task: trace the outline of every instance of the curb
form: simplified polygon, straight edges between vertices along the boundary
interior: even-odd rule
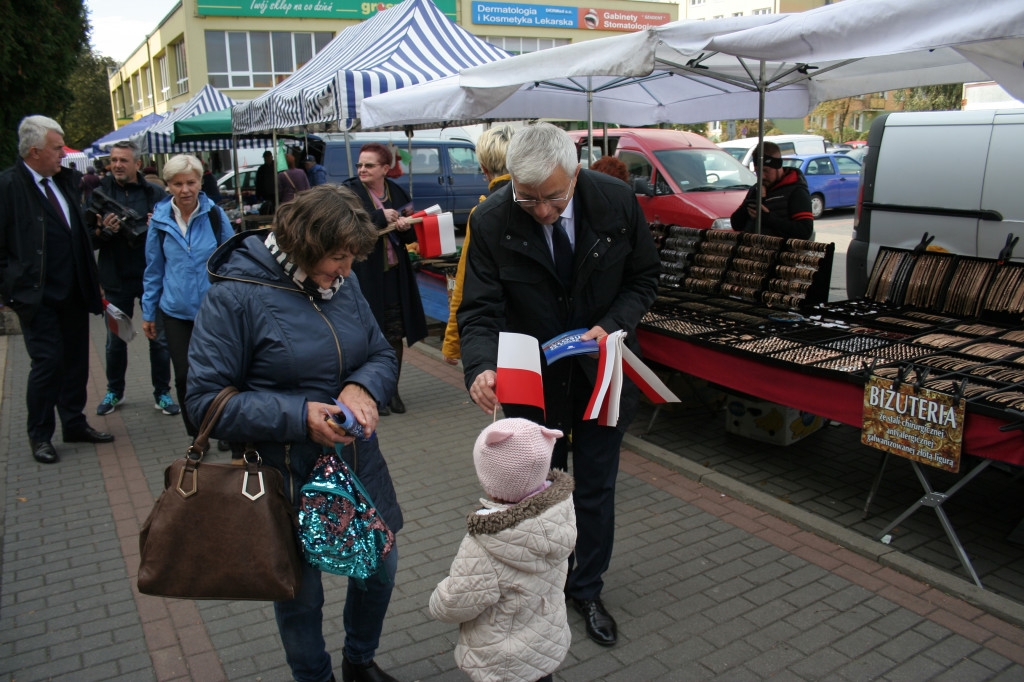
[[[903,553],[891,547],[831,521],[801,509],[725,475],[700,465],[672,452],[627,433],[624,437],[623,445],[645,458],[658,463],[710,488],[729,495],[759,510],[832,542],[855,553],[973,605],[1017,626],[1024,626],[1024,605],[978,587],[974,584]]]

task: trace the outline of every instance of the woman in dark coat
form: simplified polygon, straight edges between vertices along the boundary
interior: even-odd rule
[[[213,434],[219,439],[252,444],[264,461],[283,472],[289,498],[298,503],[298,493],[324,448],[342,442],[344,459],[361,480],[388,526],[397,534],[404,522],[375,432],[378,419],[376,404],[389,401],[397,381],[397,359],[376,323],[355,279],[349,277],[353,260],[369,254],[376,240],[375,230],[355,195],[338,186],[320,185],[278,208],[273,229],[240,233],[221,246],[208,262],[212,284],[197,316],[189,354],[188,412],[200,421],[219,390],[231,385],[242,391],[229,400]],[[335,679],[322,634],[323,590],[320,571],[303,562],[302,588],[294,600],[275,603],[276,618],[289,665],[296,681],[323,682]],[[365,580],[365,589],[350,580],[344,611],[345,640],[342,673],[343,680],[392,680],[373,661],[391,595],[397,564],[397,541],[386,562],[388,580],[375,576]],[[347,405],[372,438],[356,441],[337,428],[327,416],[339,412],[332,397]]]
[[[400,373],[403,351],[403,336],[409,347],[427,335],[426,321],[406,245],[416,241],[415,233],[404,217],[411,207],[411,201],[403,189],[386,177],[394,160],[387,146],[377,143],[362,145],[357,166],[358,176],[344,181],[343,185],[353,190],[362,202],[372,221],[380,232],[392,225],[395,229],[380,236],[373,251],[365,261],[356,264],[353,268],[380,328],[397,355]],[[380,414],[403,413],[407,410],[396,389],[391,401],[380,404]]]

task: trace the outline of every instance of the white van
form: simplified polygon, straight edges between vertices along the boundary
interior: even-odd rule
[[[968,256],[997,258],[1007,242],[1008,235],[1024,237],[1024,185],[1020,163],[1024,156],[1024,109],[982,111],[912,112],[882,114],[873,121],[869,135],[853,237],[847,252],[847,293],[850,299],[862,297],[880,246],[914,249],[926,233],[934,239],[927,248]],[[1018,244],[1012,260],[1024,260],[1024,244]]]
[[[825,153],[825,142],[823,137],[819,135],[793,134],[764,136],[765,141],[775,142],[779,146],[782,156]],[[724,149],[745,166],[752,169],[755,161],[754,156],[758,142],[758,137],[749,137],[718,143],[718,146]]]

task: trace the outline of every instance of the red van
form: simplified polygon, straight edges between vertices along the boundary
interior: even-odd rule
[[[570,135],[575,139],[584,168],[604,154],[616,156],[626,165],[630,179],[648,221],[699,228],[731,229],[730,216],[741,203],[747,190],[756,182],[756,176],[725,151],[704,137],[694,133],[662,129],[608,129],[607,147],[604,138],[604,130],[594,130],[594,151],[587,149],[588,131],[571,131]]]

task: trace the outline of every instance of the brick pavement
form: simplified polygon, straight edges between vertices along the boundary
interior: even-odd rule
[[[926,582],[909,576],[928,572],[921,562],[895,550],[879,551],[838,524],[782,506],[774,492],[757,489],[632,436],[622,457],[617,506],[617,544],[603,597],[620,622],[620,644],[605,650],[586,639],[579,617],[570,613],[574,642],[558,680],[757,680],[761,679],[898,680],[1024,680],[1024,637],[1020,602],[976,591],[942,570]],[[7,680],[287,680],[288,676],[269,604],[246,602],[190,602],[139,596],[134,588],[138,529],[162,485],[162,469],[188,444],[180,421],[152,408],[144,343],[131,343],[127,400],[109,418],[90,416],[90,422],[119,436],[113,445],[67,445],[54,441],[63,459],[57,466],[38,466],[29,455],[24,435],[23,391],[29,363],[20,337],[0,337],[3,401],[0,405],[3,546],[0,603],[0,672]],[[383,418],[380,433],[407,521],[399,539],[399,572],[378,661],[401,680],[464,680],[451,659],[457,630],[429,619],[425,604],[431,589],[444,575],[464,531],[464,516],[480,495],[469,455],[474,437],[489,419],[467,401],[459,370],[446,366],[429,346],[406,353],[401,390],[410,412]],[[327,577],[326,638],[332,652],[341,650],[344,578]],[[101,324],[94,322],[89,412],[103,393]],[[714,455],[721,447],[691,438],[676,445]]]

